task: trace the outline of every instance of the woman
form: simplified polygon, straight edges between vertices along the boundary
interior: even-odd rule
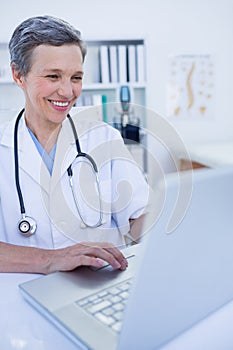
[[[25,97],[25,106],[17,118],[2,127],[0,131],[0,164],[1,168],[0,191],[0,272],[19,272],[48,273],[60,270],[71,270],[81,265],[102,266],[104,260],[115,268],[125,270],[127,261],[117,247],[124,245],[124,236],[131,229],[130,233],[138,238],[142,219],[147,202],[148,190],[147,185],[142,175],[130,157],[117,131],[106,124],[88,120],[87,113],[70,120],[69,112],[82,92],[83,63],[87,49],[80,38],[80,33],[66,22],[50,16],[40,16],[27,19],[16,28],[9,43],[13,79],[22,90]],[[83,157],[83,152],[88,155]]]

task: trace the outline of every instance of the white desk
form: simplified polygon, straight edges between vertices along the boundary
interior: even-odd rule
[[[212,142],[197,144],[192,144],[187,146],[190,158],[192,162],[192,168],[198,168],[204,166],[206,167],[215,168],[223,166],[232,165],[233,163],[233,141]],[[183,170],[187,170],[186,167],[190,168],[190,163],[185,159],[181,159],[181,166]]]
[[[38,275],[22,274],[0,274],[0,344],[0,349],[5,350],[74,350],[78,348],[41,315],[24,300],[18,288],[18,284],[33,278],[39,277]]]
[[[76,346],[49,322],[24,300],[18,288],[18,284],[33,278],[37,278],[39,275],[21,274],[0,274],[0,291],[1,295],[0,302],[0,350],[77,350]],[[233,350],[233,302],[231,302],[177,338],[161,349],[165,350]],[[147,349],[145,343],[145,350]]]

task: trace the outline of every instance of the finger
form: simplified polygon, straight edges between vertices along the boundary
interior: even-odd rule
[[[121,264],[121,268],[122,270],[126,269],[128,265],[128,261],[127,260],[120,250],[119,250],[115,247],[107,247],[109,248],[105,248],[108,252],[112,254],[119,263]]]
[[[108,255],[105,254],[105,258],[107,259],[111,259],[111,262],[108,261],[110,260],[107,260],[113,267],[122,269],[123,271],[128,265],[128,261],[120,251],[120,250],[113,245],[113,244],[106,242],[100,242],[96,243],[92,242],[81,242],[87,247],[93,248],[97,248],[97,249],[101,247],[103,250],[104,251],[110,254],[111,255],[106,254]],[[112,265],[116,263],[113,261],[117,261],[120,265],[121,266],[117,267],[114,265]],[[111,256],[114,258],[113,260],[111,257]],[[102,251],[101,254],[103,253]]]
[[[82,266],[92,266],[98,268],[102,267],[104,266],[104,262],[98,258],[96,257],[92,257],[87,255],[83,255],[78,257],[78,265],[75,267]]]
[[[118,261],[112,253],[101,247],[97,246],[93,246],[89,247],[86,247],[85,251],[85,255],[87,255],[91,257],[99,258],[105,261],[110,264],[113,268],[117,269],[121,269],[122,267],[121,263]]]

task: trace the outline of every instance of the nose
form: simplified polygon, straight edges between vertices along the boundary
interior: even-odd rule
[[[60,83],[58,89],[58,94],[62,97],[68,99],[70,99],[74,97],[73,85],[71,81],[68,79],[63,79]]]

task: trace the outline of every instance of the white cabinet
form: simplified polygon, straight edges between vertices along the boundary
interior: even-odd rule
[[[87,55],[84,64],[83,92],[77,102],[77,106],[99,105],[102,104],[102,119],[122,131],[122,119],[126,117],[130,125],[140,126],[140,132],[146,126],[146,70],[145,43],[143,39],[135,39],[133,40],[104,40],[86,41],[87,45]],[[146,145],[146,135],[141,132],[140,144],[134,142],[129,139],[125,140],[130,151],[143,169],[147,172]],[[120,91],[123,86],[127,86],[130,93],[130,101],[128,113],[123,112],[120,96]]]
[[[140,39],[136,40],[104,40],[86,41],[87,45],[87,55],[84,64],[83,92],[77,102],[77,105],[89,105],[98,104],[103,101],[107,104],[107,116],[102,117],[112,124],[114,117],[117,118],[117,109],[121,108],[120,101],[120,90],[122,86],[128,86],[130,93],[130,103],[145,106],[146,104],[146,84],[145,49],[144,40]],[[118,108],[112,108],[114,103],[119,104]],[[141,123],[145,125],[143,117]]]

